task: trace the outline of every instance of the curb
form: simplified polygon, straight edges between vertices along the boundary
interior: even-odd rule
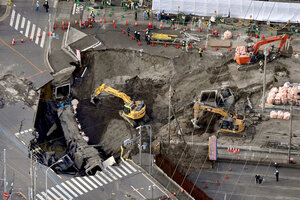
[[[6,10],[3,16],[0,17],[0,22],[4,21],[9,15],[11,11],[12,7],[13,6],[6,6]]]

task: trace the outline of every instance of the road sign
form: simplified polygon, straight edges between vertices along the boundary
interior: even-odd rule
[[[3,196],[6,198],[8,198],[8,194],[7,193],[3,193]]]

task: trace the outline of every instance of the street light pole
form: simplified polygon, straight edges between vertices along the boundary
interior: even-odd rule
[[[264,56],[265,57],[264,64],[264,68],[263,83],[263,91],[262,106],[262,114],[264,113],[265,109],[265,100],[266,84],[266,73],[267,61],[268,51],[267,47],[265,47]]]
[[[51,15],[49,12],[49,21],[48,19],[49,23],[49,33],[50,33],[49,37],[49,41],[48,52],[50,56],[51,53],[51,42],[52,40],[51,31],[52,33],[51,28]]]
[[[46,189],[46,200],[48,200],[48,196],[47,189],[48,185],[47,182],[47,176],[48,178],[47,174],[49,169],[51,169],[51,167],[61,162],[62,162],[64,161],[59,159],[58,161],[54,163],[46,169],[46,181],[45,185]]]
[[[151,176],[152,170],[152,129],[150,125],[143,125],[146,126],[147,129],[149,133],[150,141],[150,145],[149,143],[150,148],[149,163],[150,161],[149,168],[149,173]]]
[[[288,157],[288,164],[290,161],[291,147],[292,133],[292,118],[293,106],[293,102],[294,94],[292,97],[290,109],[290,130],[289,128],[290,135],[289,142]]]
[[[3,172],[4,174],[4,180],[3,178],[4,182],[4,193],[6,193],[7,192],[6,187],[6,150],[5,148],[3,153],[4,155],[3,161],[5,162],[3,162],[4,166]]]

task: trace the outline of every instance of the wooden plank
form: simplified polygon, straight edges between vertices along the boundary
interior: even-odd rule
[[[213,47],[225,48],[229,48],[231,46],[230,41],[231,40],[226,40],[216,39],[210,38],[208,42],[208,46]]]

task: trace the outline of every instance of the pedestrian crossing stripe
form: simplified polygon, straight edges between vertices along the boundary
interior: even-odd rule
[[[118,166],[109,166],[103,171],[97,172],[95,176],[91,176],[75,177],[51,188],[47,190],[48,199],[47,200],[58,199],[66,200],[70,200],[86,193],[93,190],[105,185],[109,183],[105,180],[107,180],[112,183],[113,181],[123,177],[122,175],[126,176],[132,173],[125,165],[123,162]],[[36,195],[38,200],[46,200],[46,194],[45,192],[41,192],[41,193]],[[135,168],[130,165],[133,169]]]
[[[71,193],[71,195],[73,195],[74,197],[78,197],[78,195],[70,188],[64,183],[60,184],[67,190],[69,190],[67,191]],[[61,186],[57,185],[56,187],[60,189],[61,191],[64,190]]]
[[[98,186],[93,183],[88,177],[84,176],[83,178],[88,182],[95,188],[98,188]]]
[[[129,164],[129,162],[125,162],[127,161],[123,162],[124,163],[133,171],[136,172],[137,171],[134,167]]]
[[[53,187],[50,189],[53,190],[58,196],[64,200],[69,200],[66,198],[58,191]]]
[[[43,49],[45,45],[44,45],[46,37],[46,32],[44,31],[39,27],[37,27],[37,25],[32,23],[19,13],[15,13],[17,12],[13,9],[12,11],[9,25],[18,31],[18,29],[20,33],[25,35],[25,37],[29,37],[29,34],[32,40],[35,40],[35,44],[39,45]],[[41,36],[41,41],[40,39],[39,35],[40,36]],[[35,35],[35,33],[36,29],[37,31]],[[42,37],[40,34],[42,33]],[[27,20],[27,24],[26,21],[26,19]],[[36,34],[36,38],[35,36]],[[40,41],[40,45],[39,43]]]

